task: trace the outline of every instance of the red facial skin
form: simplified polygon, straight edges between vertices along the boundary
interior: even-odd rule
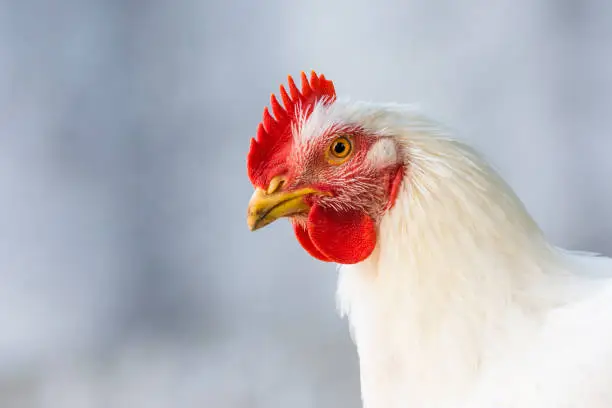
[[[350,264],[358,263],[369,257],[376,246],[376,230],[381,217],[394,203],[403,177],[403,165],[399,163],[391,163],[382,167],[374,167],[367,160],[367,153],[371,147],[379,138],[365,133],[357,129],[336,129],[314,141],[295,146],[284,162],[285,180],[282,190],[289,191],[307,187],[330,193],[330,195],[312,195],[306,198],[311,207],[308,214],[295,216],[292,220],[296,236],[301,245],[314,257],[323,261]],[[330,144],[339,136],[348,137],[352,143],[352,150],[346,161],[341,164],[329,159]]]

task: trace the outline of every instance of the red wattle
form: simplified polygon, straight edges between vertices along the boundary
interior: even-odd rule
[[[369,257],[376,245],[376,232],[374,220],[365,213],[358,211],[339,212],[336,210],[324,208],[316,204],[310,209],[307,225],[309,244],[313,244],[316,249],[330,261],[342,264],[354,264],[362,261]],[[311,251],[302,243],[306,250]],[[312,255],[320,259],[322,258]]]
[[[328,257],[318,250],[310,238],[307,230],[300,223],[293,222],[293,226],[296,237],[298,241],[302,246],[310,255],[319,260],[326,262],[332,262],[333,260]]]

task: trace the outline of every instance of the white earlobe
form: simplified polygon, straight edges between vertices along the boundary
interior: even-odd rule
[[[385,137],[377,141],[370,149],[367,155],[367,159],[370,164],[375,167],[381,167],[392,164],[396,163],[397,159],[397,153],[396,146],[393,140]]]

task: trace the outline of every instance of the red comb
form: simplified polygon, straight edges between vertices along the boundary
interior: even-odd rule
[[[333,82],[326,79],[324,75],[318,75],[312,70],[309,80],[304,72],[301,72],[301,80],[302,90],[298,90],[292,77],[288,76],[289,94],[283,85],[280,86],[280,94],[283,104],[281,105],[274,94],[271,95],[271,105],[273,116],[269,112],[268,107],[264,108],[263,119],[258,128],[256,138],[251,138],[250,149],[247,158],[247,167],[248,175],[253,185],[266,189],[271,178],[286,170],[284,162],[292,143],[292,125],[298,118],[298,113],[307,117],[312,113],[313,106],[320,101],[327,104],[333,102],[336,96]]]

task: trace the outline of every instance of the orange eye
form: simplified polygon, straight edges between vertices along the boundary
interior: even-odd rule
[[[339,164],[345,161],[349,156],[352,150],[352,144],[350,140],[346,137],[342,136],[337,138],[331,143],[329,151],[329,155],[330,161],[336,164]]]

